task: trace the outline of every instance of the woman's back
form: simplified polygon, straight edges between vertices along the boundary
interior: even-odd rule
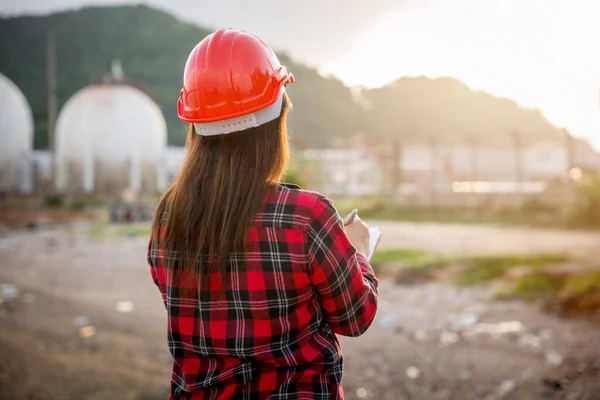
[[[149,259],[154,280],[163,295],[168,313],[169,347],[174,358],[173,398],[235,398],[335,399],[341,397],[342,357],[338,341],[334,333],[355,336],[367,329],[375,315],[377,296],[376,288],[377,282],[366,260],[355,252],[343,231],[339,217],[330,202],[318,194],[284,186],[280,186],[269,191],[253,222],[247,251],[230,255],[229,263],[230,271],[224,281],[217,271],[210,276],[210,285],[182,298],[177,284],[173,287],[163,266],[163,257],[177,257],[150,248]]]
[[[168,344],[174,359],[170,399],[342,399],[342,356],[336,334],[357,336],[369,327],[375,315],[377,304],[377,281],[364,255],[369,241],[367,226],[357,218],[345,227],[330,201],[321,195],[280,184],[288,164],[289,152],[286,117],[292,106],[284,88],[295,80],[267,45],[251,34],[231,29],[221,29],[202,40],[192,51],[186,64],[178,108],[179,117],[190,124],[186,144],[186,155],[181,169],[157,206],[148,254],[152,275],[163,297],[168,315]]]

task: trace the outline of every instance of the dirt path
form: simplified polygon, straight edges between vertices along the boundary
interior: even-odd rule
[[[437,253],[460,254],[544,253],[560,253],[581,255],[585,256],[595,254],[600,248],[600,232],[574,231],[520,227],[506,227],[491,225],[476,225],[398,222],[383,222],[375,221],[370,223],[379,226],[383,233],[380,245],[384,248],[400,247],[421,249]]]
[[[142,238],[122,238],[105,241],[93,240],[77,232],[50,231],[34,233],[14,234],[0,241],[0,283],[17,284],[19,295],[0,315],[0,399],[167,399],[170,361],[166,346],[164,306],[149,277],[145,261],[146,241]],[[573,399],[593,399],[600,390],[600,374],[592,370],[600,361],[600,335],[596,327],[580,321],[568,321],[540,313],[535,305],[518,302],[488,302],[486,292],[478,289],[461,290],[442,284],[399,286],[386,280],[381,282],[380,309],[374,326],[362,338],[341,338],[345,361],[344,385],[348,399],[488,399],[559,399],[571,394]],[[131,312],[117,313],[116,304],[129,300],[133,306]],[[424,240],[425,235],[415,234],[415,241]],[[552,387],[565,386],[561,391]]]

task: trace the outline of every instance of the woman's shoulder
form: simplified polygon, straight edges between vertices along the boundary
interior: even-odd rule
[[[317,192],[302,189],[298,186],[289,184],[280,184],[271,191],[267,199],[262,216],[262,220],[284,221],[284,225],[299,226],[307,227],[305,226],[311,223],[322,208],[329,207],[332,203],[327,197]]]
[[[297,206],[303,206],[312,209],[317,203],[322,202],[330,203],[331,201],[321,193],[302,189],[300,186],[294,184],[282,183],[278,185],[276,192],[277,194],[276,201],[280,203],[292,203]]]
[[[281,221],[285,220],[290,221],[292,225],[301,225],[305,228],[312,224],[317,220],[324,221],[334,219],[341,225],[342,221],[332,201],[327,197],[319,192],[304,190],[297,185],[287,184],[280,184],[270,197],[270,204],[265,208],[270,211],[275,218]]]

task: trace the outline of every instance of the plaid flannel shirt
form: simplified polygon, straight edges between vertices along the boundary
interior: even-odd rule
[[[330,200],[319,194],[286,185],[270,190],[253,222],[248,251],[230,256],[230,270],[223,288],[219,273],[210,274],[210,294],[221,293],[207,301],[200,301],[199,290],[184,298],[178,296],[178,288],[172,284],[163,264],[164,257],[178,257],[149,246],[148,257],[152,277],[161,292],[168,314],[168,345],[174,359],[170,399],[343,399],[342,380],[342,354],[337,335],[360,336],[372,324],[377,308],[377,280],[367,260],[354,249],[343,230],[341,219]]]

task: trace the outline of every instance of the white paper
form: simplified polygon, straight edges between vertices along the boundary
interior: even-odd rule
[[[378,227],[379,226],[375,226],[373,227],[369,227],[369,232],[370,236],[369,247],[367,256],[367,260],[369,260],[370,261],[378,245],[379,241],[381,237],[381,232]]]

